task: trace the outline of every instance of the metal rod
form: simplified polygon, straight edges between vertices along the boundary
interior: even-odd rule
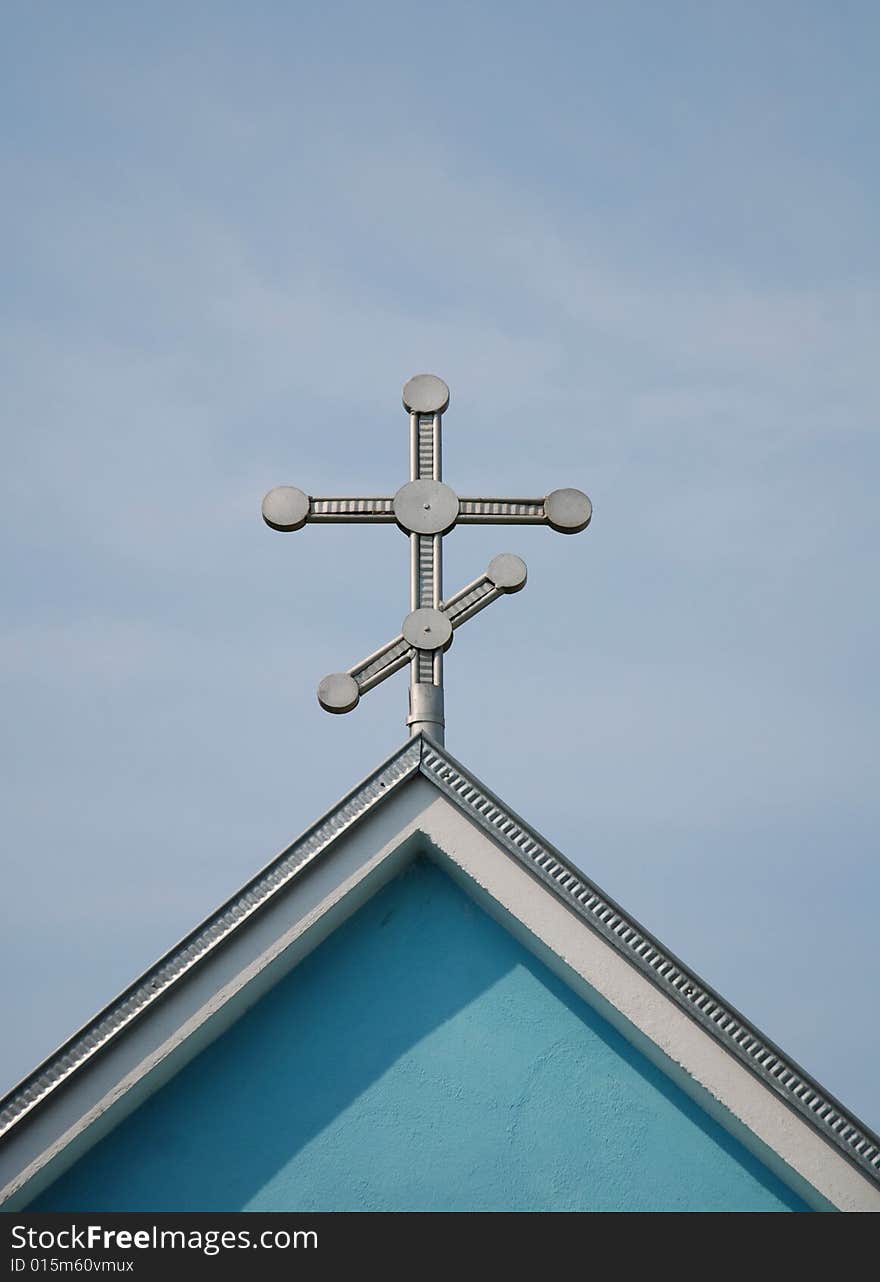
[[[432,539],[433,573],[432,578],[433,582],[432,601],[433,608],[438,609],[442,598],[442,536],[438,535]],[[443,688],[443,652],[438,650],[434,652],[432,676],[434,685]],[[435,416],[434,437],[435,442],[434,461],[435,474],[439,471],[439,428],[438,424],[439,416]]]
[[[442,597],[442,536],[436,534],[433,539],[432,555],[433,559],[432,592],[432,607],[438,610]]]
[[[422,651],[416,650],[411,663],[408,724],[412,735],[423,731],[442,744],[444,728],[443,715],[443,657],[441,651]],[[413,533],[411,537],[411,609],[438,608],[442,599],[442,535],[421,535]],[[439,482],[442,478],[442,415],[436,412],[431,416],[430,427],[418,415],[410,413],[410,452],[411,480],[432,479]],[[429,696],[425,686],[431,687],[433,693]],[[430,439],[430,465],[427,456]]]
[[[408,650],[390,662],[383,668],[364,681],[358,683],[361,694],[367,693],[387,678],[407,665],[410,660],[411,651]]]
[[[398,634],[395,638],[381,646],[347,670],[347,674],[357,678],[358,673],[362,671],[377,661],[382,658],[403,641],[403,634]]]
[[[442,607],[445,612],[449,612],[454,605],[459,601],[477,589],[480,588],[489,581],[487,575],[483,573],[468,584],[454,593],[451,597],[442,602]]]
[[[442,480],[442,414],[436,413],[433,417],[432,431],[433,459],[433,479],[439,482]],[[442,597],[442,536],[436,535],[433,541],[434,572],[433,577],[433,608],[438,608]]]
[[[411,533],[410,538],[410,610],[418,609],[419,601],[419,536]]]
[[[438,610],[442,597],[442,536],[436,535],[433,540],[432,607]],[[433,478],[438,482],[442,480],[442,416],[437,412],[433,417],[432,430]],[[443,681],[443,652],[437,651],[434,656],[433,671],[433,681],[435,685],[442,687]]]
[[[454,617],[450,616],[450,624],[455,629],[478,613],[487,606],[504,595],[499,589],[492,587],[490,591],[467,607]]]
[[[412,611],[418,608],[419,589],[419,536],[414,533],[410,535],[410,610]],[[413,652],[411,664],[410,685],[411,689],[418,682],[418,650]]]
[[[436,413],[433,418],[432,430],[433,462],[433,480],[442,481],[441,434],[441,428],[442,416]]]
[[[482,496],[460,498],[459,524],[548,524],[544,498],[500,499]]]
[[[418,536],[412,532],[410,536],[410,612],[418,608],[419,559]],[[415,412],[410,412],[410,481],[419,480],[419,415]],[[414,651],[411,659],[410,688],[414,685],[418,678],[418,653]]]
[[[333,497],[312,497],[309,501],[310,506],[308,519],[309,523],[394,523],[393,496],[335,496]]]
[[[419,414],[411,411],[410,416],[410,480],[414,480],[419,479]]]

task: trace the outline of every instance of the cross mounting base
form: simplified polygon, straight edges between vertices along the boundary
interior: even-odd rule
[[[410,685],[409,702],[409,714],[406,719],[412,736],[422,733],[443,747],[445,738],[444,695],[442,686],[424,683],[414,683]]]

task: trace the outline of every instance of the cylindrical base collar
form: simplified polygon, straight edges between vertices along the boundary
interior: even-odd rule
[[[409,713],[407,720],[412,736],[421,732],[441,746],[444,744],[444,733],[445,729],[443,687],[427,683],[416,683],[410,685],[409,700]]]

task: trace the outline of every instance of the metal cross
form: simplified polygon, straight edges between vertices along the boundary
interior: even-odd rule
[[[458,524],[545,525],[569,535],[586,529],[593,513],[589,498],[577,489],[559,489],[540,499],[460,498],[441,480],[441,423],[449,402],[449,388],[439,377],[423,373],[409,380],[403,388],[403,404],[410,418],[410,480],[392,497],[313,497],[292,486],[272,489],[262,501],[262,517],[271,528],[284,532],[298,530],[308,523],[394,523],[411,538],[410,611],[398,635],[347,671],[324,677],[318,688],[318,701],[328,713],[351,712],[363,694],[409,663],[410,669],[409,725],[412,735],[423,732],[442,745],[444,737],[443,654],[450,646],[455,629],[504,594],[516,593],[526,585],[526,564],[517,556],[507,553],[492,558],[486,572],[445,600],[442,591],[442,538]]]

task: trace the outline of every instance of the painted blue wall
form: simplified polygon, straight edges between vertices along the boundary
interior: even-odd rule
[[[42,1195],[32,1210],[246,1210],[800,1211],[808,1208],[432,865],[420,861],[361,910],[236,1024]]]

